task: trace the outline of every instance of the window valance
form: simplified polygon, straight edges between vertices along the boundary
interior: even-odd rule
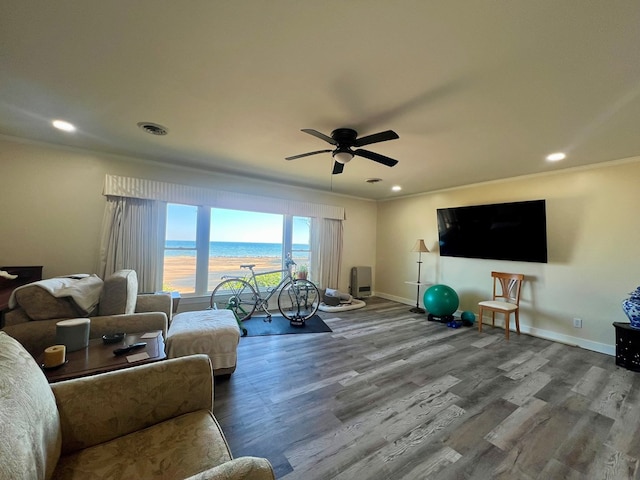
[[[262,196],[224,191],[138,178],[110,175],[106,175],[103,195],[157,200],[172,203],[251,211],[343,220],[345,216],[344,208],[340,207]]]

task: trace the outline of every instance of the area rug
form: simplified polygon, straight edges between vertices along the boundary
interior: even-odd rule
[[[317,315],[312,316],[311,318],[305,321],[305,325],[300,327],[291,326],[289,320],[279,315],[272,315],[272,322],[265,322],[263,317],[254,317],[243,322],[243,326],[247,329],[247,336],[262,336],[275,335],[296,334],[313,333],[332,332],[329,326]]]

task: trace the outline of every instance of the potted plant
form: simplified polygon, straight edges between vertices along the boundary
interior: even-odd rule
[[[307,265],[300,265],[298,269],[297,268],[296,277],[299,279],[307,279],[308,272],[308,268]]]

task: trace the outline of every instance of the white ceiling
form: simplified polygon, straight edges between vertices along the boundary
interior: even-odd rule
[[[378,199],[640,155],[640,2],[629,0],[443,0],[439,1],[153,0],[66,1],[0,0],[0,134],[272,180],[367,198]],[[341,175],[331,175],[332,159],[328,152],[288,162],[286,156],[330,148],[324,141],[299,131],[305,127],[328,134],[337,127],[352,127],[363,136],[392,128],[401,138],[364,147],[400,161],[393,169],[356,156]],[[143,120],[167,126],[169,136],[149,136],[135,125]],[[58,117],[77,124],[78,132],[70,135],[50,128],[50,120]],[[558,150],[568,154],[566,161],[550,165],[543,157]],[[374,176],[384,180],[374,186],[364,181]],[[399,194],[389,190],[396,183],[404,188]]]

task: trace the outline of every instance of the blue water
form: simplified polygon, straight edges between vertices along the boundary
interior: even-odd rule
[[[282,244],[278,243],[259,243],[237,242],[210,242],[209,253],[209,257],[250,257],[254,258],[267,257],[271,257],[282,258]],[[165,248],[176,248],[176,250],[165,250],[165,256],[195,256],[195,241],[170,240],[166,240],[165,244]],[[309,245],[293,244],[293,250],[309,250]],[[295,257],[300,258],[300,254],[296,253]],[[186,248],[190,250],[180,250],[180,248]]]

